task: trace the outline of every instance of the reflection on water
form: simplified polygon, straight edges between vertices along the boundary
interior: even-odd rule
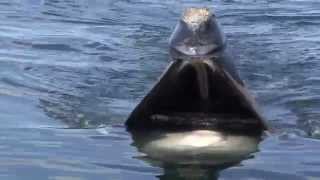
[[[235,164],[231,164],[223,166],[201,165],[203,166],[191,165],[170,164],[166,164],[161,167],[165,170],[163,174],[158,176],[158,180],[175,179],[187,180],[196,179],[211,180],[215,180],[219,179],[219,175],[220,171],[233,165]]]

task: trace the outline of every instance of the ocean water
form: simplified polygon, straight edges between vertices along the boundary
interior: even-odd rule
[[[8,180],[25,179],[76,180],[113,179],[210,179],[233,180],[311,180],[320,179],[320,33],[320,2],[316,0],[211,0],[26,0],[0,0],[0,178]],[[135,146],[132,138],[123,125],[129,113],[148,91],[169,62],[167,45],[168,39],[183,9],[192,6],[208,6],[214,10],[228,40],[228,46],[243,79],[257,99],[273,131],[260,143],[258,152],[252,154],[251,158],[236,164],[226,166],[184,165],[151,161]]]

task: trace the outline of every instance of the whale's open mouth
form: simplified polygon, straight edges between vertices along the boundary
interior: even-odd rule
[[[241,84],[232,78],[232,76],[221,66],[213,60],[202,60],[197,59],[188,61],[176,61],[171,63],[158,82],[154,87],[138,106],[131,115],[131,118],[140,118],[141,126],[145,127],[166,129],[214,129],[225,130],[234,132],[238,131],[251,130],[253,134],[257,130],[266,129],[263,121],[257,110],[253,100],[249,95],[245,87]],[[138,126],[137,122],[133,125]],[[131,123],[129,118],[128,123]]]
[[[258,111],[253,98],[249,95],[248,91],[241,80],[226,50],[226,41],[213,13],[206,8],[188,8],[184,13],[172,34],[169,41],[171,63],[156,84],[131,114],[126,123],[129,130],[132,129],[142,128],[146,130],[151,129],[178,129],[182,130],[195,129],[201,129],[224,130],[232,132],[247,133],[260,133],[267,129],[263,119]]]

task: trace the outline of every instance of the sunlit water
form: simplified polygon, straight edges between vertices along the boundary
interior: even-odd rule
[[[0,179],[50,179],[54,180],[115,179],[221,179],[229,180],[268,179],[290,180],[320,179],[320,124],[320,8],[320,3],[316,0],[283,0],[279,1],[265,0],[260,1],[248,0],[194,1],[166,0],[0,0],[0,174]],[[213,6],[227,38],[232,52],[241,75],[257,98],[274,132],[259,145],[260,152],[255,153],[253,157],[232,166],[211,166],[207,165],[187,166],[171,163],[155,162],[149,159],[134,146],[130,134],[126,132],[123,123],[130,112],[152,85],[168,63],[167,40],[183,9],[189,6]]]

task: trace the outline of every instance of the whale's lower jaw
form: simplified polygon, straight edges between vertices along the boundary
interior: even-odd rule
[[[194,164],[218,165],[230,163],[237,163],[242,160],[250,157],[250,155],[258,150],[258,145],[261,139],[257,137],[242,135],[235,135],[223,133],[218,131],[204,130],[192,130],[194,131],[171,132],[156,132],[132,134],[135,141],[135,146],[137,146],[139,150],[145,154],[150,158],[154,160],[160,160],[164,162],[180,164],[186,164],[190,165]]]
[[[149,93],[135,109],[130,116],[127,122],[127,127],[130,129],[144,128],[145,129],[172,129],[176,130],[183,129],[202,129],[223,130],[235,132],[249,132],[255,134],[260,133],[266,128],[261,117],[255,108],[253,99],[251,99],[243,85],[233,79],[232,76],[221,67],[215,65],[210,61],[198,61],[185,63],[175,62],[169,66],[159,81]]]

